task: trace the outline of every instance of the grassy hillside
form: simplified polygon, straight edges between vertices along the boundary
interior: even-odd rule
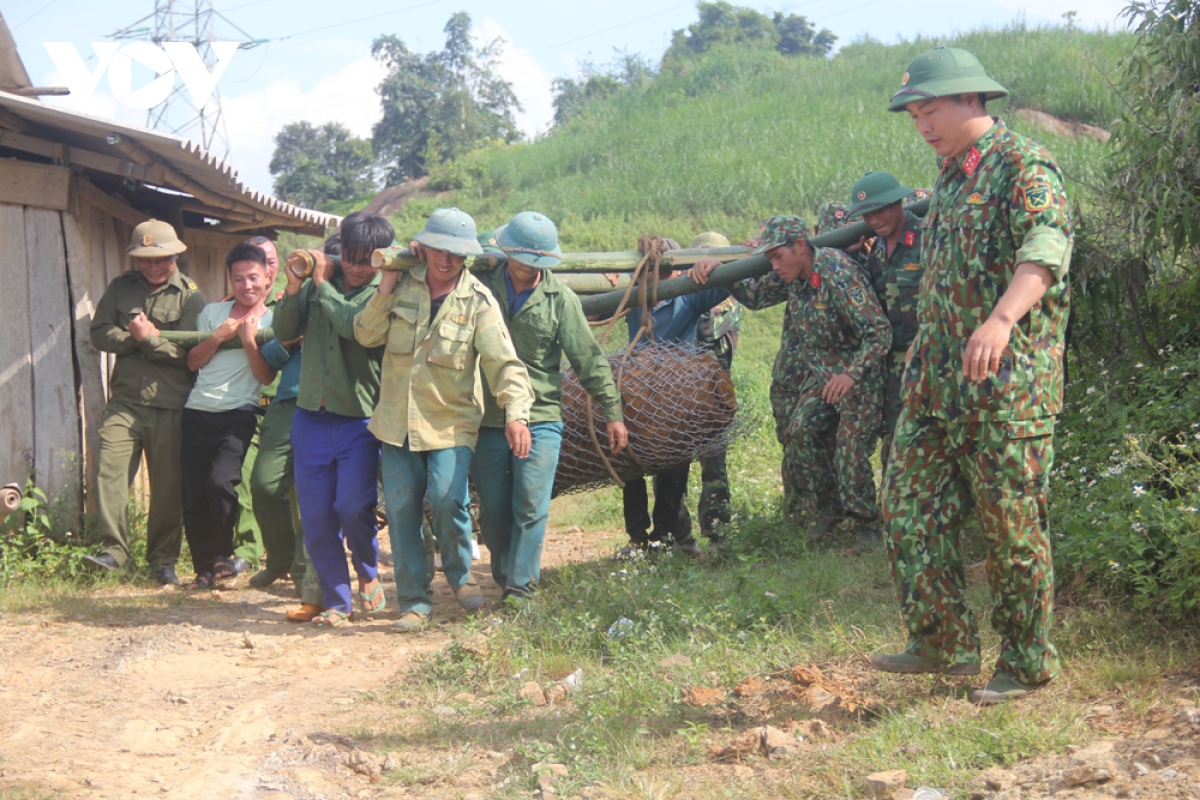
[[[717,50],[660,76],[645,89],[625,91],[535,143],[495,147],[434,171],[434,180],[460,187],[438,202],[454,202],[491,226],[526,208],[540,209],[559,223],[564,245],[571,249],[627,249],[639,233],[660,231],[684,240],[700,229],[717,228],[736,236],[750,231],[763,216],[786,211],[809,213],[820,203],[845,196],[854,180],[869,169],[888,169],[913,186],[930,186],[936,175],[935,156],[915,133],[906,115],[886,113],[885,105],[911,57],[942,42],[923,40],[893,44],[861,42],[848,45],[834,59],[786,58],[772,52]],[[972,49],[1013,95],[994,107],[1002,115],[1018,107],[1033,107],[1064,118],[1107,126],[1117,113],[1117,101],[1104,78],[1131,40],[1127,36],[1056,29],[1033,29],[1021,25],[966,34],[945,43]],[[1105,154],[1104,146],[1090,139],[1070,140],[1026,130],[1048,145],[1062,161],[1076,190],[1095,179]],[[410,204],[397,218],[399,231],[417,228],[433,201]]]

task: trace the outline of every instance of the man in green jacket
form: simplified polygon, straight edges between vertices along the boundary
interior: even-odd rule
[[[462,608],[472,612],[482,607],[482,593],[469,570],[471,522],[467,506],[467,480],[470,461],[482,418],[477,375],[482,373],[504,412],[506,440],[519,459],[529,455],[529,414],[534,398],[526,369],[517,356],[494,297],[464,266],[466,256],[481,254],[473,218],[456,208],[436,209],[411,247],[423,264],[405,272],[385,271],[374,294],[354,320],[354,336],[363,347],[385,347],[379,399],[368,429],[383,443],[382,471],[401,615],[394,628],[401,633],[423,629],[433,609],[429,586],[433,578],[422,531],[424,501],[427,493],[432,507],[432,529],[440,544],[445,576]]]
[[[537,212],[522,212],[496,231],[484,246],[500,250],[507,258],[506,266],[479,277],[497,300],[517,353],[529,373],[535,397],[529,420],[531,443],[528,458],[515,457],[504,435],[505,417],[485,381],[485,412],[471,463],[471,473],[480,501],[480,528],[491,555],[492,575],[506,596],[526,597],[536,588],[553,485],[562,441],[562,362],[565,355],[585,389],[603,409],[610,452],[616,456],[627,444],[628,434],[623,421],[621,397],[615,385],[610,364],[590,330],[578,297],[548,270],[560,263],[561,255],[555,223]]]
[[[198,316],[206,301],[194,282],[177,271],[178,256],[187,249],[169,223],[150,219],[135,227],[127,253],[135,267],[114,279],[96,307],[90,331],[92,343],[100,351],[116,354],[116,363],[109,384],[109,398],[100,432],[97,526],[104,550],[84,559],[96,570],[111,571],[123,567],[130,555],[127,513],[129,486],[144,452],[152,485],[147,524],[147,561],[160,585],[179,583],[174,570],[182,539],[181,492],[181,412],[194,383],[194,375],[187,367],[187,350],[164,340],[159,331],[195,330]]]

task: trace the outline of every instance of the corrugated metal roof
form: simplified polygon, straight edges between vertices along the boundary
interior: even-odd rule
[[[128,162],[127,155],[107,142],[110,134],[116,134],[151,155],[160,165],[172,169],[203,188],[244,208],[282,220],[263,222],[264,227],[305,229],[310,232],[339,224],[340,217],[296,206],[247,187],[239,179],[233,165],[209,152],[191,140],[168,134],[45,104],[40,101],[0,92],[0,107],[72,148],[80,148]],[[211,215],[220,219],[223,209],[213,206]],[[185,187],[173,186],[166,181],[167,188],[186,191]]]

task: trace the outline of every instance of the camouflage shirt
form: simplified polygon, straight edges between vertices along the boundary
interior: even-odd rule
[[[923,273],[920,251],[920,219],[910,212],[905,212],[906,222],[891,256],[887,255],[887,240],[878,236],[867,260],[866,268],[878,298],[891,324],[892,330],[891,350],[896,351],[906,350],[915,337],[917,329],[917,309],[918,293]]]
[[[1048,151],[997,122],[962,156],[945,160],[934,189],[930,210],[922,222],[922,262],[925,268],[918,304],[919,329],[905,374],[904,393],[907,404],[920,414],[949,419],[1014,421],[1035,420],[1060,413],[1062,398],[1062,362],[1069,293],[1067,277],[1074,238],[1061,173]],[[1008,287],[1018,265],[1027,262],[1048,268],[1056,282],[1014,327],[998,371],[981,382],[969,382],[963,375],[962,359],[970,336],[984,323]]]
[[[788,388],[798,389],[809,374],[826,381],[843,372],[856,381],[858,391],[878,391],[882,389],[884,373],[882,363],[891,341],[889,324],[864,273],[844,252],[830,248],[816,248],[812,272],[808,279],[787,284],[775,273],[733,284],[730,293],[748,308],[756,310],[787,302],[782,337],[772,379]]]

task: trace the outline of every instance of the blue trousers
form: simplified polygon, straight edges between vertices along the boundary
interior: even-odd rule
[[[428,589],[433,577],[422,531],[424,516],[424,497],[428,494],[432,509],[432,529],[440,548],[444,574],[451,587],[456,590],[467,583],[472,560],[470,538],[472,529],[468,502],[468,477],[471,449],[466,446],[419,452],[411,452],[407,440],[403,446],[383,444],[382,466],[385,502],[394,561],[394,568],[400,612],[415,611],[430,615],[433,604]]]
[[[348,546],[357,578],[368,583],[378,577],[378,545],[375,513],[379,462],[379,442],[367,429],[368,419],[298,409],[292,421],[291,439],[294,452],[295,486],[311,568],[316,569],[325,608],[351,613],[354,608],[345,551]]]
[[[481,428],[478,442],[471,463],[471,473],[480,502],[480,529],[491,556],[493,580],[507,592],[527,593],[535,587],[540,575],[540,564],[552,490],[562,442],[563,424],[559,422],[544,422],[530,425],[532,443],[529,456],[522,460],[513,455],[502,428]]]

